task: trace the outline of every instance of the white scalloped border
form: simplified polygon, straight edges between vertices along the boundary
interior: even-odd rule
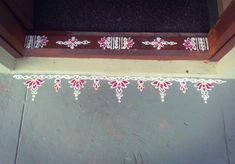
[[[107,84],[110,85],[110,88],[115,90],[118,101],[120,103],[123,96],[123,89],[127,88],[128,84],[130,84],[130,81],[136,82],[137,88],[141,93],[145,88],[144,84],[148,82],[156,89],[158,90],[163,103],[165,101],[166,91],[177,84],[184,95],[188,89],[187,86],[188,83],[192,83],[196,89],[196,90],[201,92],[201,96],[206,104],[209,97],[209,93],[215,86],[215,84],[218,85],[225,83],[226,81],[218,79],[213,79],[191,78],[187,78],[167,77],[131,76],[114,76],[84,75],[47,75],[13,75],[13,78],[20,80],[25,80],[24,84],[27,88],[31,90],[32,98],[33,102],[39,88],[44,84],[46,79],[54,81],[54,88],[57,93],[62,87],[61,80],[63,79],[68,80],[68,83],[74,91],[75,99],[77,100],[82,88],[84,88],[87,80],[93,81],[93,85],[94,90],[98,90],[101,84],[99,83],[102,81],[107,81]]]

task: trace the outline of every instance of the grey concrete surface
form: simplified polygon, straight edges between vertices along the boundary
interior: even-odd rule
[[[26,90],[24,86],[18,81],[13,80],[11,76],[0,76],[0,164],[11,164],[15,163],[16,158],[18,150],[18,146],[19,130],[20,129],[22,112],[26,93]]]
[[[30,93],[26,91],[21,81],[17,81],[9,76],[0,76],[0,164],[108,164],[203,164],[235,164],[235,80],[230,80],[224,85],[217,86],[211,91],[210,98],[207,105],[201,100],[200,93],[195,91],[195,87],[191,86],[185,96],[176,87],[172,87],[168,92],[165,103],[161,103],[158,92],[147,85],[145,91],[141,94],[136,88],[136,84],[132,82],[124,92],[124,96],[121,104],[118,103],[113,90],[111,90],[107,84],[102,84],[102,89],[95,91],[90,87],[93,83],[88,83],[82,91],[78,101],[74,101],[74,96],[72,91],[64,81],[64,86],[59,93],[55,93],[53,89],[53,81],[48,81],[41,87],[37,96],[34,102],[32,102]]]

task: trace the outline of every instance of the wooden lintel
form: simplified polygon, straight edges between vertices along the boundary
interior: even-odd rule
[[[157,33],[79,33],[59,32],[51,32],[47,33],[41,32],[33,32],[26,36],[25,49],[25,56],[51,57],[66,57],[89,58],[108,58],[131,59],[146,59],[169,60],[204,60],[208,59],[208,44],[206,34],[198,34],[164,33],[165,34]]]

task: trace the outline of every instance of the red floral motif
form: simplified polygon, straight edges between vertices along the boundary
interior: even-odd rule
[[[211,90],[214,86],[210,83],[203,81],[204,82],[199,82],[196,84],[197,90],[202,91],[200,90],[206,91],[207,90]]]
[[[55,79],[54,82],[54,88],[56,92],[60,91],[58,90],[61,89],[61,79]]]
[[[207,51],[209,48],[208,43],[208,39],[205,37],[193,37],[185,39],[183,45],[185,47],[186,51],[187,49],[191,51]]]
[[[106,49],[107,44],[107,40],[106,37],[102,37],[99,42],[98,40],[99,45],[100,43],[100,47],[103,47],[101,48]]]
[[[108,84],[111,85],[111,89],[115,89],[116,93],[116,97],[118,98],[118,102],[121,103],[121,99],[123,96],[123,88],[127,88],[127,86],[129,83],[129,81],[125,80],[112,80],[114,81],[109,81]]]
[[[185,46],[186,50],[189,49],[190,51],[195,50],[196,50],[196,48],[191,38],[186,38],[188,39],[184,40],[183,46]]]
[[[138,84],[137,89],[140,90],[141,93],[143,91],[145,87],[144,86],[145,81],[143,80],[138,80],[137,83]]]
[[[128,49],[132,48],[135,43],[133,40],[133,38],[132,40],[129,36],[129,38],[124,38],[127,40],[124,40],[124,49]]]
[[[27,86],[27,88],[31,90],[32,97],[32,101],[34,101],[35,97],[38,92],[39,87],[42,86],[42,85],[45,81],[41,79],[28,79],[30,80],[25,80],[27,81],[23,84]]]
[[[186,81],[182,81],[181,83],[180,81],[180,90],[185,94],[187,90],[188,90]]]
[[[100,80],[99,79],[95,79],[93,84],[93,88],[96,90],[98,90],[100,86]]]
[[[202,80],[198,82],[194,85],[197,89],[197,91],[200,91],[202,95],[201,97],[203,98],[205,103],[207,103],[207,99],[209,98],[209,93],[208,91],[212,90],[213,86],[214,87],[212,83],[205,81]]]
[[[155,80],[157,81],[154,81],[151,83],[155,88],[159,90],[159,93],[161,97],[161,101],[164,102],[164,99],[166,95],[166,90],[170,88],[168,87],[172,85],[173,84],[169,81],[159,80]]]
[[[83,86],[87,83],[86,82],[85,80],[77,79],[72,79],[71,81],[70,79],[68,83],[70,84],[70,88],[73,88],[74,90],[75,99],[78,100],[78,97],[81,93],[81,89],[85,87]]]

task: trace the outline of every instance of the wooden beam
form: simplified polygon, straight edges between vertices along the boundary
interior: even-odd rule
[[[18,53],[13,53],[11,54],[15,57],[21,57],[24,50],[24,46],[23,48],[25,36],[25,31],[21,24],[18,22],[16,18],[11,12],[5,4],[1,1],[0,2],[0,36],[2,40],[1,41],[0,46],[6,46],[5,44],[8,44],[8,47],[12,47],[11,48]],[[11,53],[10,51],[9,53]],[[3,42],[4,40],[4,43]]]
[[[5,3],[18,19],[23,25],[27,30],[33,29],[33,24],[34,6],[34,0],[3,0]]]
[[[33,32],[26,36],[25,49],[25,56],[46,57],[64,57],[87,58],[106,58],[129,59],[145,59],[149,60],[153,59],[162,60],[204,60],[208,59],[208,46],[206,34],[179,33],[100,33],[68,32]]]
[[[212,28],[208,34],[208,38],[209,46],[210,47],[209,52],[211,56],[210,59],[216,61],[217,61],[223,57],[226,53],[227,52],[233,48],[234,46],[233,44],[229,43],[235,35],[235,1],[232,1],[228,7],[221,16],[214,27]],[[228,50],[226,51],[221,49],[225,48]],[[224,52],[223,54],[220,52]],[[228,44],[227,46],[225,45]],[[228,46],[229,44],[229,48]]]

